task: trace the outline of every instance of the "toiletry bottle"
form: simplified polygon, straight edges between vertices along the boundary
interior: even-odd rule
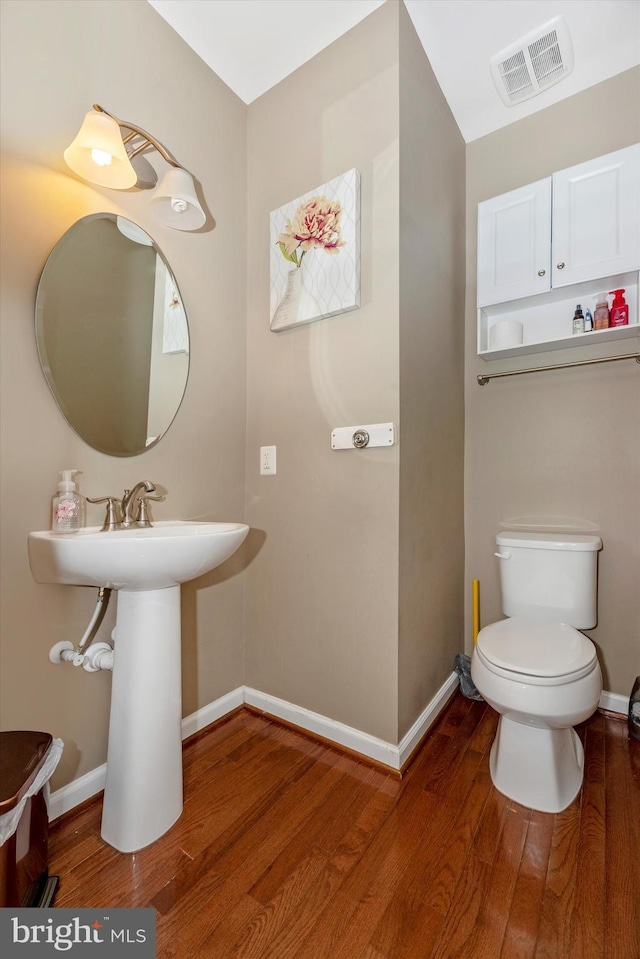
[[[596,303],[594,314],[594,330],[608,329],[609,325],[609,312],[607,294],[603,292],[599,294],[595,297]]]
[[[587,308],[584,315],[584,332],[592,332],[594,328],[593,317],[591,311]]]
[[[577,304],[573,319],[572,328],[572,333],[575,334],[584,333],[584,317],[581,306],[580,304]]]
[[[625,289],[611,291],[614,298],[611,309],[610,327],[618,327],[628,325],[628,317],[629,309],[624,297]]]
[[[62,470],[60,474],[60,480],[57,485],[57,490],[52,499],[52,530],[56,532],[65,533],[75,532],[85,525],[85,515],[86,505],[85,498],[77,492],[77,486],[73,480],[73,476],[82,472],[78,470]]]

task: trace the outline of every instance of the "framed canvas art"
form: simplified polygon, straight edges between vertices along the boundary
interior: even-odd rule
[[[274,210],[270,215],[270,327],[275,333],[358,308],[360,295],[359,245],[360,241],[360,174],[355,168]]]

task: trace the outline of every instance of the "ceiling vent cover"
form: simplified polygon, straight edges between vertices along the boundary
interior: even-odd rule
[[[501,51],[490,59],[491,75],[499,94],[506,105],[514,105],[539,94],[571,73],[574,65],[573,48],[568,27],[564,17],[558,16]]]

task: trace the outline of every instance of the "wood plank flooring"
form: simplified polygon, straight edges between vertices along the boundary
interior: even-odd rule
[[[101,802],[97,801],[51,826],[50,873],[61,876],[55,907],[154,907],[157,912],[157,957],[165,959],[640,959],[640,743],[629,740],[625,722],[599,712],[578,729],[587,755],[583,792],[567,810],[556,815],[538,813],[504,798],[491,784],[487,759],[498,716],[484,704],[470,701],[457,694],[431,731],[402,780],[245,709],[184,745],[185,805],[181,819],[162,839],[136,854],[119,854],[100,839]]]

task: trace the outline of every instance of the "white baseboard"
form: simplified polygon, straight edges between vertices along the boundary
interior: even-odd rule
[[[429,703],[425,709],[402,739],[398,747],[400,764],[399,768],[403,767],[428,730],[433,724],[457,686],[459,682],[459,676],[453,671]]]
[[[599,708],[625,715],[628,715],[630,697],[605,691],[603,691],[599,701]]]
[[[361,754],[371,759],[395,769],[399,769],[399,760],[398,747],[363,732],[322,715],[253,689],[245,687],[245,703],[264,712],[269,715],[287,722],[297,727],[338,745]]]
[[[396,771],[400,770],[421,739],[435,720],[459,681],[457,675],[452,672],[398,746],[323,716],[264,693],[245,687],[245,703],[343,747],[367,757]]]
[[[457,684],[458,676],[452,672],[397,746],[324,716],[248,687],[239,687],[182,720],[182,739],[187,738],[244,704],[252,706],[302,729],[387,766],[392,770],[399,771],[438,716]],[[50,794],[49,803],[49,820],[54,820],[104,789],[106,770],[106,763]],[[629,697],[604,691],[599,702],[600,708],[624,714],[628,713]]]
[[[226,715],[244,704],[243,687],[239,687],[234,690],[195,712],[182,720],[182,739],[184,740],[222,718]]]
[[[63,787],[51,793],[48,800],[48,818],[50,822],[64,814],[100,792],[104,789],[106,774],[106,762]]]

